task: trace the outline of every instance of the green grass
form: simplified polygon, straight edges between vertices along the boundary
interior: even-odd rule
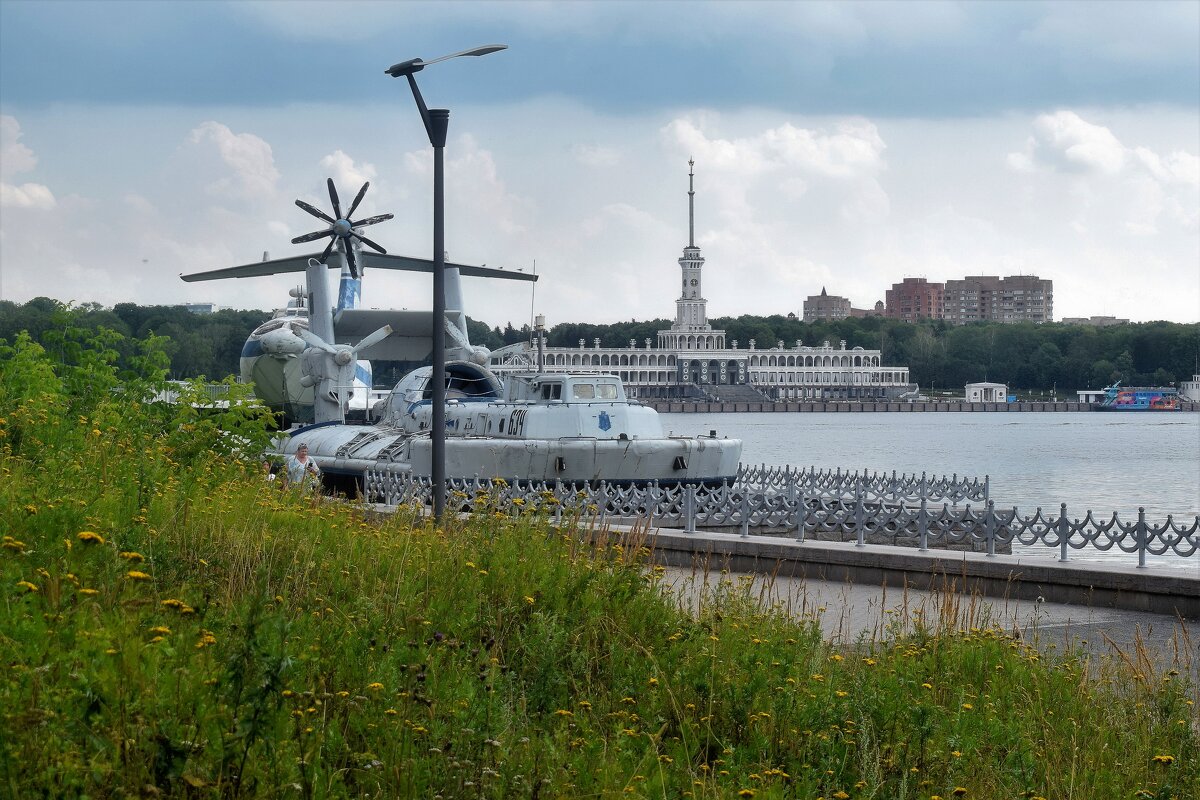
[[[696,605],[667,591],[639,534],[587,537],[555,531],[539,515],[510,516],[498,508],[438,530],[408,511],[384,518],[349,504],[275,490],[238,453],[252,453],[263,423],[234,411],[213,420],[135,402],[125,394],[51,380],[64,365],[26,343],[0,353],[0,754],[0,787],[15,797],[643,797],[950,798],[960,789],[970,798],[1193,798],[1200,783],[1195,687],[1185,684],[1187,650],[1173,673],[1138,653],[1104,660],[1078,652],[1039,651],[949,598],[938,610],[881,628],[882,634],[849,646],[827,643],[815,618],[762,603],[748,580],[717,580]]]

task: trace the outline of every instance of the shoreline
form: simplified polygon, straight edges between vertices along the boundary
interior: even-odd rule
[[[922,401],[910,402],[839,400],[817,401],[776,401],[738,402],[671,400],[646,398],[639,401],[661,413],[726,413],[759,412],[832,413],[887,412],[901,413],[918,412],[1011,413],[1089,412],[1098,410],[1093,404],[1071,401],[1021,401],[1014,403],[951,401]],[[1200,412],[1200,402],[1183,402],[1178,412],[1157,411],[1151,412],[1127,411],[1101,412],[1113,414],[1162,414]]]

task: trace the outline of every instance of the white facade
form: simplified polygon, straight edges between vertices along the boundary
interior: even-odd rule
[[[965,398],[967,402],[1007,402],[1007,385],[999,383],[980,382],[967,384],[965,388]]]
[[[1181,398],[1194,402],[1200,402],[1200,374],[1195,374],[1190,381],[1180,381],[1179,394]]]
[[[603,372],[618,374],[632,397],[655,398],[813,400],[836,399],[890,399],[913,391],[908,368],[883,365],[880,351],[847,347],[845,340],[835,348],[827,341],[816,347],[798,342],[787,348],[781,340],[771,349],[758,349],[753,339],[748,348],[727,347],[725,331],[713,329],[708,322],[702,287],[704,260],[694,238],[694,172],[689,172],[689,241],[678,261],[681,272],[681,293],[676,301],[676,315],[670,329],[658,331],[656,348],[647,338],[642,346],[632,340],[626,348],[601,348],[597,338],[589,348],[582,339],[577,347],[545,348],[546,371]],[[499,371],[520,366],[513,357],[496,365]]]

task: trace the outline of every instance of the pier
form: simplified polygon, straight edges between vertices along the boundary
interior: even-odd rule
[[[1023,401],[1014,403],[951,401],[873,401],[869,400],[761,401],[734,402],[677,400],[668,400],[647,398],[640,401],[661,413],[729,413],[748,412],[851,413],[874,412],[1003,412],[1007,413],[1030,412],[1086,412],[1095,410],[1095,405],[1076,401]],[[1182,401],[1180,411],[1200,412],[1200,402]]]

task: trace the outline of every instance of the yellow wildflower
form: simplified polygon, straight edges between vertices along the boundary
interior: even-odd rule
[[[1154,763],[1165,765],[1169,765],[1173,763],[1175,759],[1175,757],[1171,755],[1164,755],[1156,755],[1150,760]]]
[[[119,557],[133,562],[143,562],[145,559],[143,555],[134,551],[126,551],[119,553]]]
[[[127,572],[127,578],[134,581],[146,581],[151,579],[151,576],[147,573],[136,570],[131,570]]]
[[[92,531],[82,531],[77,534],[77,539],[85,544],[105,544],[104,538],[98,534]]]
[[[39,590],[38,586],[28,581],[23,580],[16,583],[17,586],[25,589],[29,592],[38,592]]]

